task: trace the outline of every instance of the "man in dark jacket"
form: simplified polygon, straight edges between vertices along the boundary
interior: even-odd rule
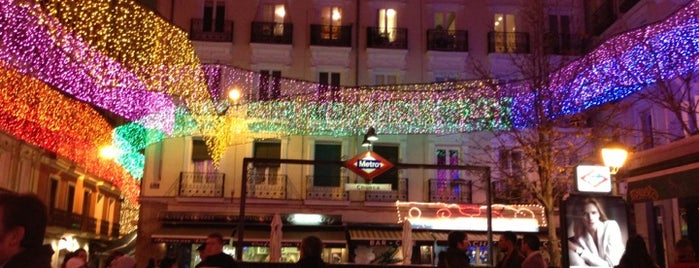
[[[7,268],[24,268],[28,267],[37,268],[50,268],[53,251],[49,245],[42,245],[45,235],[48,218],[48,213],[46,205],[35,195],[31,194],[2,193],[0,196],[0,267]]]
[[[300,258],[297,263],[297,267],[312,268],[320,268],[325,267],[325,264],[321,257],[323,249],[323,244],[321,239],[315,236],[308,236],[302,239],[300,247]]]
[[[470,262],[466,252],[470,244],[467,235],[464,231],[451,231],[448,236],[448,247],[447,251],[443,251],[439,253],[438,258],[438,268],[461,268],[470,266]]]
[[[206,255],[205,259],[194,267],[207,267],[228,268],[232,268],[237,267],[235,260],[229,255],[223,252],[223,247],[224,243],[223,236],[219,233],[213,233],[207,236],[205,249]]]
[[[502,234],[498,243],[498,246],[505,255],[502,260],[499,261],[496,267],[499,268],[520,268],[522,263],[524,259],[524,255],[521,253],[517,247],[517,235],[510,231],[507,231]]]

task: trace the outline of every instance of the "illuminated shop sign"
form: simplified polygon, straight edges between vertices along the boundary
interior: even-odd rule
[[[487,231],[487,205],[465,204],[430,203],[416,202],[404,202],[398,201],[396,203],[399,222],[403,219],[408,219],[412,227],[417,229],[448,230]],[[498,232],[508,231],[521,232],[538,232],[540,228],[546,227],[546,219],[544,213],[543,207],[536,205],[514,205],[492,204],[492,230]]]
[[[610,171],[609,167],[604,166],[590,165],[579,165],[576,169],[576,187],[577,191],[581,192],[600,193],[610,193],[612,190],[612,183]]]

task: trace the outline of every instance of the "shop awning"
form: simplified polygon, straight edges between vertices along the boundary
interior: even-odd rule
[[[326,247],[343,247],[347,244],[346,233],[343,231],[299,231],[294,230],[290,231],[284,231],[283,234],[282,243],[285,245],[293,245],[295,246],[299,244],[303,238],[312,235],[319,237],[322,240]]]
[[[231,239],[233,228],[227,227],[206,228],[198,227],[163,227],[152,234],[151,239],[155,242],[184,243],[203,243],[209,234],[217,232],[221,234],[225,240]]]
[[[667,172],[656,172],[639,177],[651,177],[647,179],[642,179],[628,178],[627,200],[631,202],[641,202],[654,201],[673,198],[681,198],[697,196],[699,189],[699,168],[691,168],[680,171],[678,167],[678,171],[673,173]]]
[[[400,245],[402,238],[402,234],[400,229],[350,229],[349,234],[351,242],[355,244],[365,244],[370,246],[381,245]]]

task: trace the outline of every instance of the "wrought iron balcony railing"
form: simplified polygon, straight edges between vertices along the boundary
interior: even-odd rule
[[[544,35],[546,44],[545,49],[548,54],[559,55],[581,55],[583,52],[583,41],[579,38],[574,38],[572,34],[548,33]]]
[[[178,195],[180,197],[224,197],[224,190],[225,174],[216,172],[180,172]]]
[[[429,29],[427,32],[427,50],[436,51],[448,51],[465,52],[469,50],[468,43],[468,32],[461,30]]]
[[[431,179],[428,181],[429,185],[429,202],[461,203],[472,203],[472,183],[473,182],[461,179]]]
[[[347,47],[351,47],[352,35],[352,25],[344,26],[340,26],[322,25],[312,24],[310,30],[311,28],[311,34],[310,45],[321,46],[328,46]]]
[[[84,232],[95,234],[97,234],[96,222],[98,221],[95,218],[84,215],[77,214],[54,208],[50,210],[49,225],[51,225]]]
[[[263,167],[253,167],[248,173],[248,186],[247,197],[270,199],[286,199],[287,195],[287,175],[277,174],[278,167],[265,168]]]
[[[337,177],[331,176],[307,176],[306,199],[317,200],[348,200],[348,195],[344,187],[345,183],[349,180],[347,176],[341,176]],[[314,185],[314,181],[319,182],[321,181],[326,182],[330,182],[322,185]]]
[[[368,27],[367,30],[367,47],[372,48],[400,49],[407,49],[408,46],[407,41],[407,28],[390,28]]]
[[[229,20],[214,20],[192,19],[190,27],[190,40],[199,41],[224,42],[233,42],[233,22]]]
[[[285,44],[292,44],[293,38],[293,24],[289,23],[262,22],[258,21],[252,21],[251,32],[251,43]]]
[[[530,53],[530,46],[529,33],[523,32],[496,32],[492,31],[488,33],[488,53]]]

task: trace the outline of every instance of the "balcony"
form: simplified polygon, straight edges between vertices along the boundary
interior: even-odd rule
[[[179,182],[178,197],[224,197],[224,188],[225,174],[216,172],[181,172]]]
[[[427,50],[434,51],[444,51],[451,52],[449,51],[460,52],[467,52],[469,48],[468,45],[468,32],[461,30],[450,30],[450,31],[442,29],[428,29],[427,32]]]
[[[311,34],[310,45],[319,46],[349,47],[351,46],[352,36],[352,26],[342,26],[320,25],[312,24],[310,30],[311,28]]]
[[[192,19],[190,27],[190,40],[197,41],[222,42],[233,42],[233,22],[229,20],[214,20]]]
[[[344,188],[345,183],[349,180],[347,176],[332,177],[328,176],[307,176],[306,199],[311,200],[333,200],[344,201],[348,200],[348,195]],[[329,185],[314,185],[314,181],[335,182],[333,183],[328,183]]]
[[[397,49],[407,49],[407,28],[389,28],[367,27],[367,47],[370,48]]]
[[[278,167],[253,167],[248,173],[247,197],[250,198],[277,199],[286,199],[287,195],[287,176],[285,175],[277,174]]]
[[[492,31],[488,33],[488,53],[530,53],[530,46],[529,33],[523,32],[496,32]]]
[[[84,215],[77,214],[54,208],[50,210],[49,225],[60,227],[68,229],[77,230],[84,232],[96,234],[97,232],[97,219]]]
[[[526,191],[524,185],[513,183],[515,180],[507,181],[509,180],[501,180],[492,182],[493,196],[493,200],[495,203],[510,204],[518,204],[527,203],[531,201],[530,196]]]
[[[574,37],[570,34],[548,33],[544,35],[546,44],[545,49],[546,53],[553,55],[581,55],[583,52],[583,40]]]
[[[365,191],[365,201],[384,202],[395,202],[396,200],[403,201],[408,201],[407,178],[401,178],[399,181],[397,190],[387,191]]]
[[[251,27],[251,37],[250,42],[253,43],[280,44],[292,44],[293,38],[293,24],[289,23],[262,22],[258,21],[253,21]]]
[[[431,179],[428,181],[429,185],[429,202],[459,203],[472,203],[472,182],[470,181],[459,179],[452,179],[448,180],[444,179]]]

